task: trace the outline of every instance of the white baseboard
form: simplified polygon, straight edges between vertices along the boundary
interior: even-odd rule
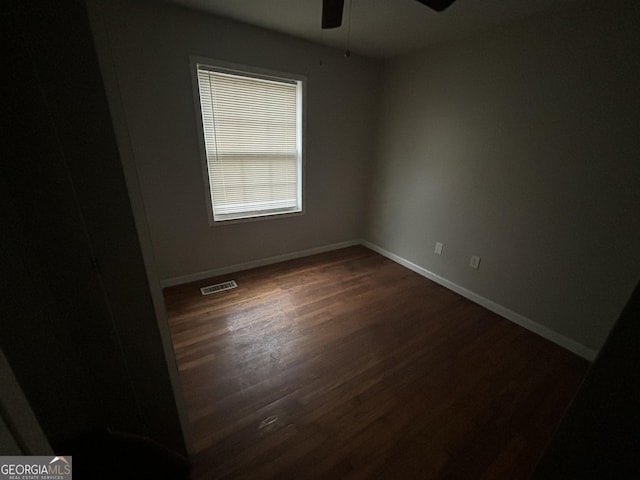
[[[538,335],[572,352],[589,361],[593,361],[597,355],[597,352],[557,332],[507,308],[475,293],[385,249],[366,240],[353,239],[349,241],[341,242],[285,254],[209,270],[199,272],[192,274],[164,279],[160,283],[163,288],[205,279],[267,265],[357,245],[362,245],[419,274],[447,288]]]
[[[162,288],[188,283],[227,274],[241,271],[303,257],[348,247],[362,244],[361,240],[356,239],[313,248],[271,257],[203,271],[192,274],[165,279],[160,281]]]
[[[589,361],[593,361],[597,354],[597,352],[565,336],[492,301],[483,297],[432,272],[416,264],[388,251],[377,245],[363,239],[360,243],[370,249],[419,274],[451,290],[501,316],[582,357]]]

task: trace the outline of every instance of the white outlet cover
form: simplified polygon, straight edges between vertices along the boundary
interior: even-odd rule
[[[471,256],[470,262],[469,265],[470,267],[475,269],[479,269],[480,261],[481,261],[481,257],[477,256]]]
[[[440,255],[442,254],[443,247],[443,243],[438,242],[437,241],[435,245],[434,252],[435,254]]]

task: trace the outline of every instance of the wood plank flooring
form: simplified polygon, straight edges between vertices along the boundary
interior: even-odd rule
[[[578,357],[364,247],[353,247],[164,290],[170,325],[197,453],[192,474],[194,480],[229,478],[266,479],[349,478],[414,479],[528,479],[588,368],[588,363]],[[201,297],[198,287],[231,279],[238,281],[237,289]]]

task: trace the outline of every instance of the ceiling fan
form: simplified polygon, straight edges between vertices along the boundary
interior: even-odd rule
[[[343,14],[344,0],[323,0],[322,21],[322,28],[325,29],[337,28],[341,25]],[[415,0],[422,4],[439,12],[444,10],[450,6],[455,0]]]

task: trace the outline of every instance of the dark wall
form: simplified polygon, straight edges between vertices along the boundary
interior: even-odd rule
[[[38,257],[24,230],[21,215],[16,206],[3,168],[0,180],[0,223],[2,230],[0,237],[0,263],[1,267],[0,284],[0,345],[13,366],[15,372],[50,441],[54,442],[78,434],[89,424],[90,414],[85,390],[79,388],[83,377],[82,364],[74,360],[75,353],[68,323],[60,309]]]
[[[3,29],[7,34],[6,70],[9,74],[10,85],[3,122],[2,201],[3,241],[1,250],[3,265],[2,288],[3,309],[0,340],[4,350],[50,441],[55,444],[91,427],[101,426],[150,436],[170,447],[184,452],[184,444],[137,235],[88,22],[84,2],[69,0],[58,2],[29,0],[9,2],[2,7]]]
[[[580,391],[549,446],[533,477],[541,480],[558,479],[585,479],[590,478],[625,479],[640,478],[640,283],[638,285],[613,329],[598,357],[590,370]]]

